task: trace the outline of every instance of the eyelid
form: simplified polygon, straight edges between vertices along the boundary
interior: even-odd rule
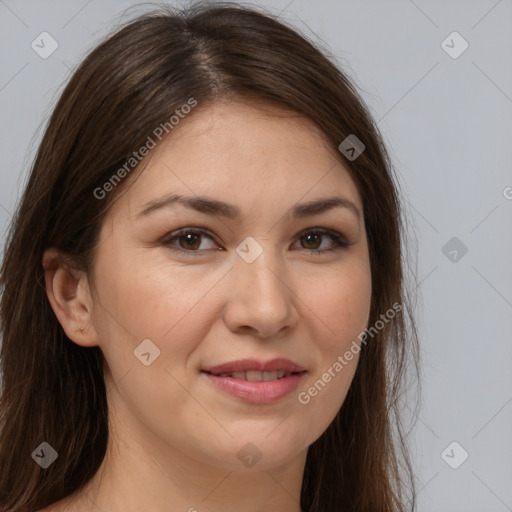
[[[296,237],[296,239],[300,239],[300,238],[308,233],[312,232],[318,234],[327,235],[334,239],[339,239],[340,242],[347,246],[352,245],[347,240],[344,234],[340,232],[333,229],[320,227],[311,227],[313,228],[308,228],[300,232]]]

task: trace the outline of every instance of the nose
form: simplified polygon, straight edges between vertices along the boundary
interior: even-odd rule
[[[241,334],[254,334],[262,338],[276,337],[292,329],[297,325],[299,317],[296,307],[298,299],[294,292],[293,276],[286,269],[284,263],[273,257],[270,250],[264,250],[262,254],[250,264],[238,256],[235,260],[234,267],[231,272],[227,303],[224,309],[224,320],[228,328],[233,332]]]

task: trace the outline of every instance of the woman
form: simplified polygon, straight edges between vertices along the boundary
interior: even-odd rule
[[[267,14],[232,5],[198,5],[183,12],[157,11],[134,19],[91,52],[72,76],[49,121],[10,232],[2,268],[2,362],[0,510],[7,511],[159,510],[279,512],[384,511],[414,510],[413,482],[398,411],[407,354],[416,355],[417,339],[404,290],[401,245],[400,202],[387,153],[375,125],[353,86],[328,58],[295,31]]]

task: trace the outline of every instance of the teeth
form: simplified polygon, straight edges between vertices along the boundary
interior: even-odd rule
[[[245,380],[253,382],[272,381],[280,379],[286,376],[291,375],[291,373],[283,370],[279,370],[275,371],[268,371],[264,372],[258,371],[231,372],[218,374],[222,377],[230,377],[241,380]]]
[[[285,373],[284,371],[280,370],[276,371],[268,372],[262,372],[262,380],[265,381],[270,381],[280,379],[284,377]]]
[[[263,372],[259,371],[249,371],[245,372],[246,376],[246,380],[249,381],[255,382],[256,381],[260,381],[264,380],[263,377]],[[267,373],[269,372],[264,372]]]

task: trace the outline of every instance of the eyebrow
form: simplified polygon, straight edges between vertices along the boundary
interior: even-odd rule
[[[179,204],[196,211],[210,215],[222,217],[233,220],[239,220],[241,216],[241,211],[237,206],[206,196],[185,196],[177,194],[172,194],[162,198],[151,201],[144,205],[137,215],[138,218],[146,216],[158,210],[170,207],[175,204]],[[299,219],[319,214],[337,208],[344,208],[350,210],[360,221],[361,215],[359,208],[349,199],[337,196],[329,196],[294,206],[291,211],[290,214],[293,219]]]

